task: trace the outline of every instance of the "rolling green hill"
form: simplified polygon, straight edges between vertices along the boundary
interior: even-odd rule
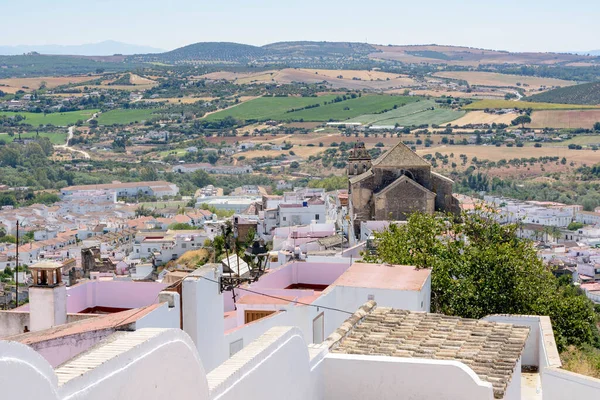
[[[256,61],[280,63],[299,62],[298,58],[307,59],[345,59],[350,58],[354,59],[367,58],[368,54],[379,51],[372,46],[362,43],[340,42],[317,42],[299,41],[297,42],[281,42],[269,44],[261,47],[236,43],[222,42],[206,42],[196,43],[167,52],[158,54],[141,54],[128,57],[129,61],[146,62],[154,62],[172,64],[197,62],[202,63],[214,63],[239,65]]]
[[[269,51],[257,46],[225,42],[201,42],[182,47],[168,52],[157,54],[148,54],[131,56],[129,59],[138,61],[149,62],[156,62],[172,64],[177,63],[195,61],[202,61],[224,63],[246,63],[255,59],[268,55]]]
[[[600,104],[600,82],[594,82],[556,89],[524,98],[525,101],[536,102],[572,104],[595,105]]]

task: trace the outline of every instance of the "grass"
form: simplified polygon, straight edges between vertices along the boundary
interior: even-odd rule
[[[25,120],[21,121],[22,124],[28,124],[34,126],[44,125],[67,126],[75,124],[79,120],[84,121],[92,117],[94,113],[98,112],[98,110],[83,110],[79,111],[76,111],[60,113],[53,113],[45,114],[41,113],[19,112],[0,112],[0,115],[14,116],[19,115],[25,116]]]
[[[320,122],[345,120],[365,114],[376,113],[387,109],[391,109],[395,106],[415,102],[415,98],[409,97],[385,95],[367,95],[353,99],[325,105],[322,103],[335,99],[334,94],[315,98],[285,97],[261,97],[223,111],[207,116],[206,120],[220,120],[229,116],[242,120],[277,120],[281,121],[298,120]],[[321,104],[317,107],[293,112],[286,112],[314,104]]]
[[[140,122],[156,117],[153,113],[159,109],[118,109],[116,110],[112,110],[101,114],[97,117],[99,125],[126,124]]]
[[[562,368],[569,371],[596,378],[600,378],[600,349],[597,349],[590,346],[585,346],[581,349],[571,346],[560,354],[561,360],[563,364]]]
[[[56,145],[59,144],[63,144],[66,142],[67,132],[40,132],[39,137],[46,137],[50,139],[51,143]],[[18,134],[16,134],[12,137],[6,134],[0,134],[0,139],[5,140],[8,142],[15,140],[19,138]],[[27,132],[21,134],[21,138],[24,139],[31,138],[35,138],[39,136],[36,132]]]
[[[588,109],[595,109],[599,108],[598,106],[588,105],[561,104],[555,103],[542,103],[518,101],[502,100],[486,100],[488,99],[474,102],[463,107],[464,110],[473,110],[496,109],[521,109],[544,110],[565,110]]]
[[[437,108],[435,102],[431,101],[417,101],[419,102],[410,103],[387,112],[379,114],[366,114],[349,120],[349,122],[360,122],[364,124],[379,125],[395,125],[396,123],[407,126],[411,125],[434,124],[443,124],[458,119],[466,113],[463,111],[454,111],[449,109]]]

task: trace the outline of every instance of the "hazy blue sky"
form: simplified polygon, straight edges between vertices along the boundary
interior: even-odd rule
[[[277,41],[298,40],[355,41],[383,44],[422,44],[427,43],[448,44],[518,51],[559,51],[600,49],[600,0],[506,0],[502,1],[482,0],[430,0],[426,1],[380,0],[371,1],[341,0],[86,0],[0,0],[1,30],[0,45],[39,44],[78,44],[103,41],[108,39],[169,49],[201,41],[231,41],[259,45]]]

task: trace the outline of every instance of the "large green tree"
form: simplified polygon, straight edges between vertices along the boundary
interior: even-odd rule
[[[599,337],[595,324],[597,319],[592,302],[568,283],[561,283],[538,257],[532,242],[518,238],[516,234],[519,226],[515,224],[501,225],[488,212],[480,211],[468,214],[464,213],[459,217],[440,214],[432,215],[416,213],[411,215],[405,225],[390,225],[389,229],[376,234],[376,250],[374,254],[365,254],[365,261],[409,265],[419,268],[432,268],[432,290],[431,307],[433,312],[472,318],[481,318],[490,314],[523,314],[550,315],[560,349],[570,344],[592,343]]]

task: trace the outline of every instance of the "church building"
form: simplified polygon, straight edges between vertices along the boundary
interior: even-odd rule
[[[372,220],[386,220],[399,221],[406,220],[408,215],[414,212],[419,212],[432,214],[437,211],[458,213],[460,210],[458,200],[452,195],[453,181],[431,170],[431,164],[414,152],[401,142],[373,161],[363,143],[357,143],[350,153],[348,165],[350,214],[356,236],[359,235],[361,222]]]

